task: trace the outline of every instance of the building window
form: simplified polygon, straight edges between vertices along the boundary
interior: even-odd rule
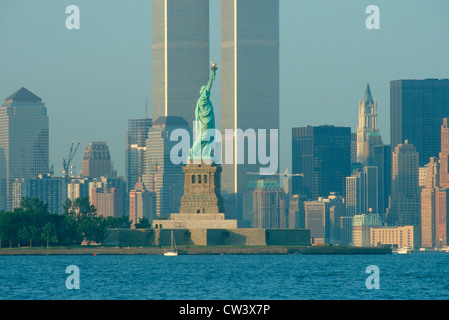
[[[202,183],[201,180],[201,175],[198,175],[198,183],[201,184]]]
[[[207,181],[207,175],[204,175],[204,182],[206,185]]]
[[[192,176],[192,184],[193,184],[197,183],[195,181],[195,177],[197,176],[193,175]]]

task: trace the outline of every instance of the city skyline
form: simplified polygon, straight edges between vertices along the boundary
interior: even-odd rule
[[[151,101],[151,3],[139,0],[129,4],[98,2],[90,4],[86,1],[77,1],[81,16],[81,30],[67,30],[64,23],[66,18],[65,9],[70,3],[50,1],[41,4],[18,2],[3,4],[4,10],[10,13],[0,24],[0,37],[11,49],[0,53],[3,69],[10,77],[0,80],[0,93],[4,99],[21,87],[25,87],[45,100],[50,122],[50,159],[55,168],[55,174],[59,175],[62,168],[62,160],[67,154],[72,141],[81,142],[81,150],[92,141],[106,141],[110,147],[112,159],[119,175],[124,177],[124,143],[128,119],[143,118],[146,113],[151,114],[151,105],[146,111],[145,100]],[[380,4],[380,30],[368,30],[365,26],[367,2],[348,1],[349,6],[343,6],[327,1],[318,4],[292,0],[280,2],[280,97],[281,123],[280,138],[281,168],[291,168],[289,138],[291,128],[296,126],[328,124],[350,126],[354,131],[357,123],[357,109],[360,95],[368,81],[378,104],[378,118],[379,128],[385,143],[389,144],[389,81],[400,79],[444,78],[449,65],[444,53],[449,51],[448,44],[444,37],[449,26],[444,15],[449,4],[436,1],[426,6],[427,15],[420,14],[423,5],[416,1],[399,2],[392,4]],[[210,57],[220,65],[220,2],[210,2],[211,38]],[[220,90],[212,99],[218,110],[217,124],[220,124]],[[81,151],[73,159],[73,164],[81,171]],[[409,49],[407,55],[402,55],[405,44]],[[97,18],[100,14],[103,18],[100,23]],[[219,78],[216,87],[221,87]]]

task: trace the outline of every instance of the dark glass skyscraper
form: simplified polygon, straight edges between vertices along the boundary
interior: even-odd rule
[[[311,126],[292,129],[292,169],[293,173],[302,173],[304,177],[294,177],[293,190],[293,194],[305,194],[308,199],[316,200],[319,197],[327,197],[332,191],[344,196],[345,194],[346,177],[351,175],[351,127],[338,127],[327,125],[323,126]]]
[[[391,150],[395,150],[396,145],[403,143],[406,140],[415,147],[419,155],[419,166],[422,167],[429,162],[430,157],[438,157],[441,145],[440,136],[440,130],[442,123],[442,119],[449,116],[449,79],[427,79],[423,80],[399,80],[391,81],[390,86],[390,126]]]

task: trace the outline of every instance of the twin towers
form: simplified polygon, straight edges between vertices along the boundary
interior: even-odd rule
[[[224,135],[225,129],[261,130],[279,129],[280,110],[279,85],[279,0],[221,0],[221,22],[212,20],[210,14],[213,5],[218,5],[218,1],[200,0],[153,0],[152,9],[152,79],[153,87],[152,98],[153,120],[169,116],[182,116],[192,128],[200,87],[208,82],[210,61],[218,62],[219,69],[217,76],[221,82],[221,88],[216,86],[214,92],[221,92],[221,102],[217,93],[210,97],[216,113],[221,111],[221,117],[217,113],[215,119],[222,119],[215,125]],[[244,164],[222,164],[221,188],[229,194],[242,194],[253,176],[246,174],[250,172],[259,172],[260,164],[249,164],[245,160]],[[215,39],[221,43],[221,60],[210,56],[210,24],[221,24],[221,39]],[[240,201],[239,197],[235,199],[237,208]],[[234,153],[239,152],[236,146]]]

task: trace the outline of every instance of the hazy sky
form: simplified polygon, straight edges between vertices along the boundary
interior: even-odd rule
[[[0,102],[23,86],[42,98],[46,105],[50,121],[50,158],[57,175],[61,175],[63,158],[67,155],[72,142],[81,142],[74,164],[80,172],[83,149],[92,141],[107,141],[115,167],[124,177],[125,158],[124,149],[128,118],[145,118],[145,101],[148,97],[148,114],[151,115],[151,0],[38,0],[0,0]],[[406,0],[386,1],[344,0],[280,0],[280,42],[281,170],[291,166],[291,127],[327,124],[352,127],[355,132],[357,124],[358,102],[363,98],[366,82],[370,83],[373,96],[377,101],[379,126],[385,143],[389,143],[389,80],[404,79],[449,78],[449,0]],[[220,0],[211,0],[211,59],[220,64]],[[76,5],[80,8],[81,30],[67,30],[65,24],[67,16],[65,10],[68,5]],[[380,10],[380,30],[367,30],[365,8],[370,5],[377,5]],[[217,126],[220,127],[220,72],[211,98],[216,110]]]

